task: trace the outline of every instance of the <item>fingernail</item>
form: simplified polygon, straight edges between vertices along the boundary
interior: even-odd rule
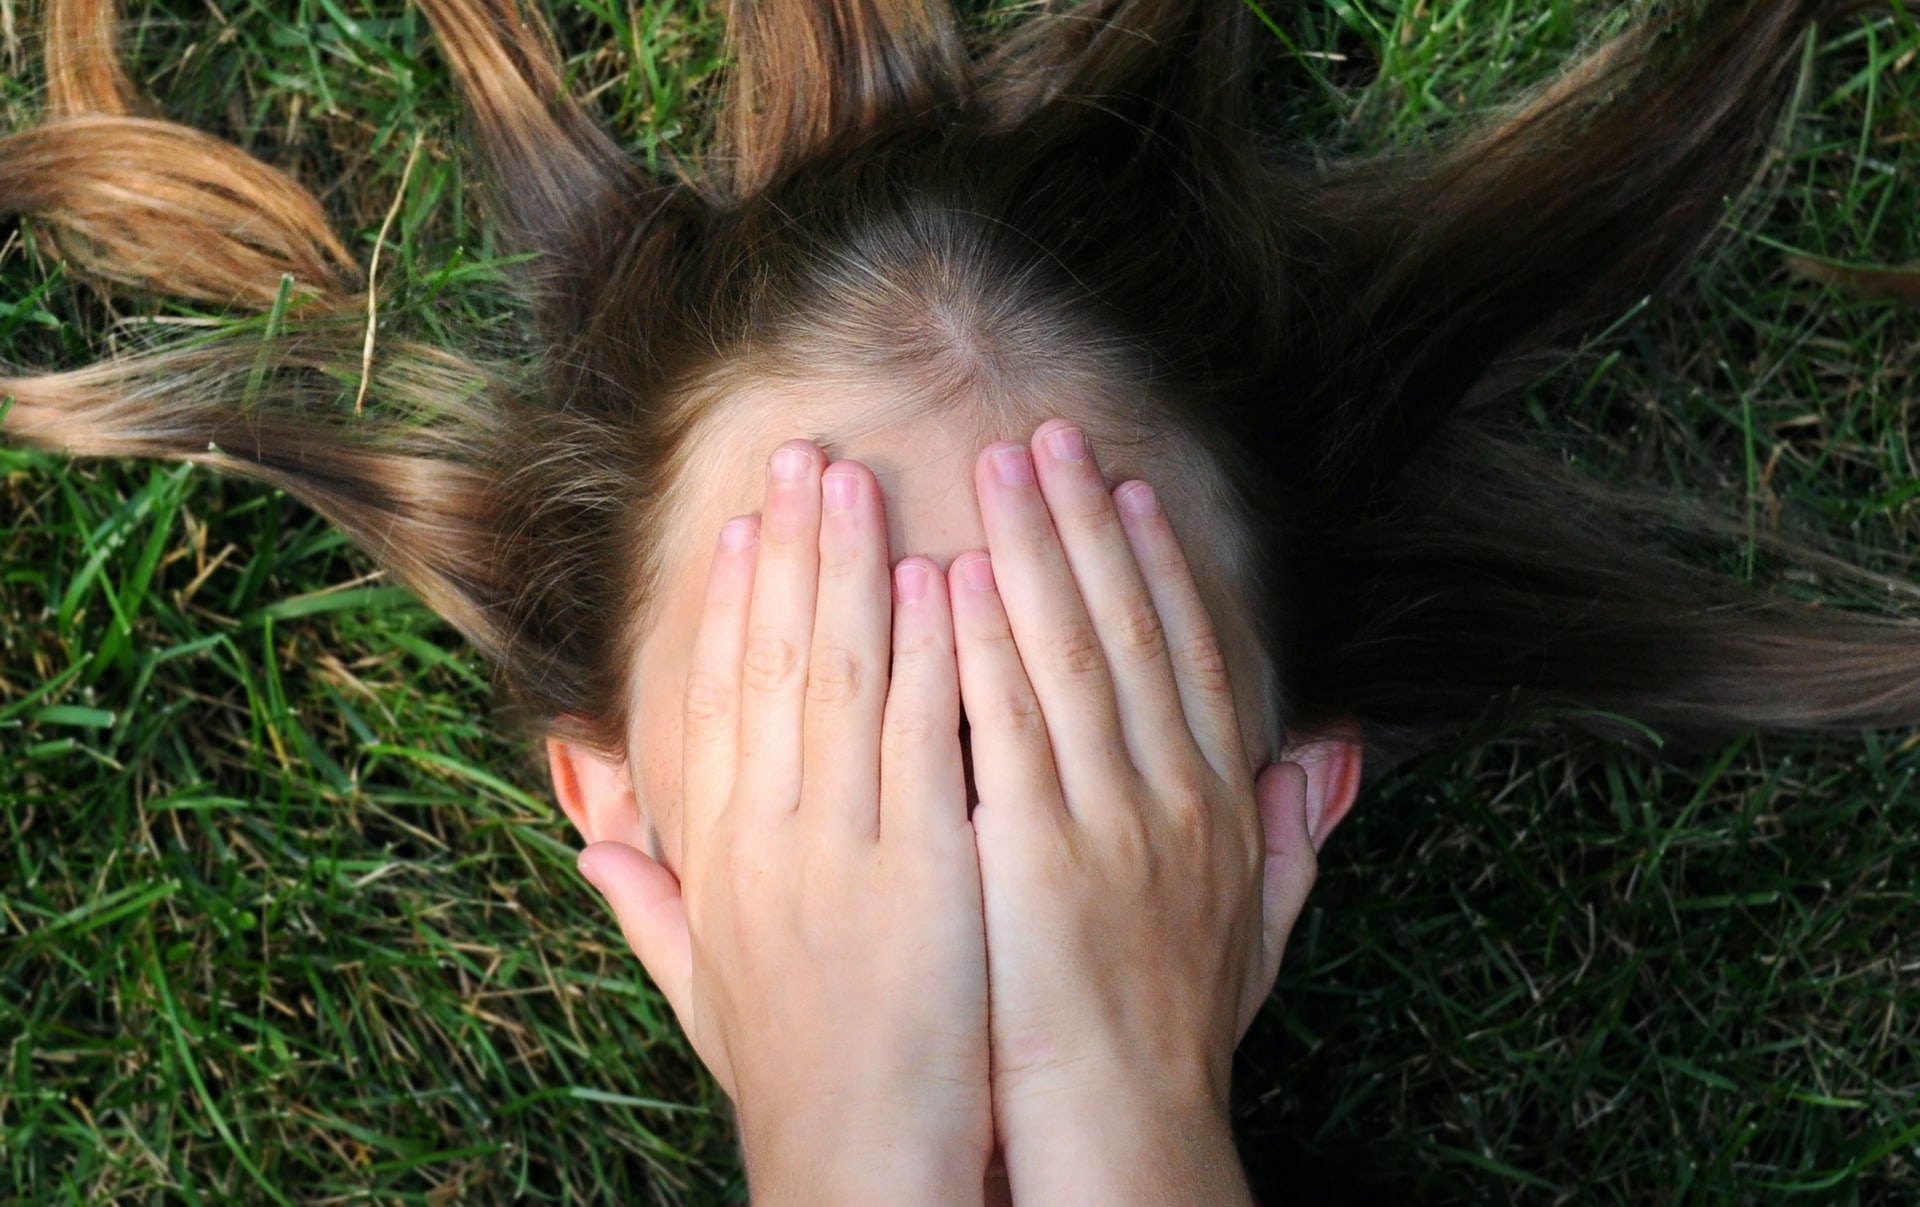
[[[745,549],[754,541],[754,522],[746,517],[737,517],[724,525],[719,536],[719,547],[722,551],[735,552]]]
[[[777,483],[792,484],[804,480],[812,459],[801,449],[786,447],[778,450],[773,454],[770,465],[771,476]]]
[[[1019,445],[996,451],[990,459],[997,479],[1005,486],[1023,486],[1032,484],[1034,480],[1032,465],[1027,450]]]
[[[1078,427],[1068,427],[1054,430],[1048,434],[1047,439],[1050,451],[1057,460],[1068,462],[1078,462],[1084,460],[1087,452],[1086,443],[1083,432]]]
[[[989,556],[982,556],[971,560],[962,567],[962,575],[970,588],[976,591],[987,591],[993,589],[995,582]]]
[[[925,566],[915,563],[904,563],[896,568],[895,575],[896,590],[899,600],[903,602],[917,602],[926,596],[929,580],[929,576]]]
[[[1158,510],[1156,497],[1151,487],[1142,481],[1132,484],[1120,493],[1117,500],[1122,510],[1135,516],[1151,516]]]
[[[827,473],[823,479],[825,511],[834,512],[845,511],[853,506],[857,493],[858,484],[856,475],[851,472],[840,471]]]

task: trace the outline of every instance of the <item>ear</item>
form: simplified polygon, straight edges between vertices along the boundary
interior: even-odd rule
[[[646,827],[640,814],[625,760],[611,761],[583,747],[554,738],[547,739],[550,770],[555,792],[561,807],[586,844],[608,841],[621,842],[644,851],[648,848]]]
[[[1352,806],[1359,790],[1363,761],[1363,745],[1360,725],[1355,718],[1341,718],[1331,723],[1320,726],[1312,733],[1300,735],[1284,756],[1286,761],[1299,764],[1307,773],[1306,819],[1314,848],[1317,853]]]

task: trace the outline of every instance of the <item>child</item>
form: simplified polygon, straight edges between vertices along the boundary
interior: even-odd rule
[[[743,0],[732,8],[735,64],[716,151],[698,171],[648,173],[568,101],[544,24],[510,0],[421,0],[467,101],[504,236],[527,257],[540,371],[526,381],[368,324],[355,266],[309,192],[196,131],[143,116],[110,48],[110,2],[49,0],[49,119],[0,143],[0,209],[32,215],[82,270],[185,297],[274,312],[280,338],[204,341],[1,382],[8,438],[85,453],[186,459],[278,484],[325,514],[490,657],[517,712],[548,738],[561,803],[597,848],[590,858],[711,1062],[733,1081],[761,1170],[811,1149],[778,1056],[826,1011],[862,1010],[873,1085],[923,1084],[887,1060],[922,1050],[907,988],[823,979],[819,1004],[786,1023],[739,987],[786,979],[735,917],[809,925],[798,890],[833,895],[901,870],[836,849],[787,859],[805,827],[748,824],[749,810],[816,812],[793,767],[833,766],[843,809],[918,801],[947,827],[917,913],[889,897],[870,934],[840,915],[791,935],[873,954],[872,976],[916,951],[968,1001],[947,1070],[979,1066],[983,976],[996,1125],[1016,1182],[1048,1127],[1086,1125],[1072,1091],[1042,1096],[1060,1115],[1030,1122],[1011,1084],[1053,1068],[1057,1026],[1095,1046],[1102,1068],[1129,1068],[1132,1027],[1170,1027],[1192,1042],[1152,1092],[1091,1081],[1138,1136],[1148,1111],[1216,1091],[1252,932],[1252,772],[1260,778],[1276,843],[1323,836],[1353,797],[1363,741],[1378,763],[1490,713],[1606,713],[1691,731],[1910,724],[1920,717],[1920,636],[1913,625],[1780,600],[1648,548],[1648,509],[1495,437],[1486,405],[1687,261],[1759,157],[1811,26],[1842,6],[1815,0],[1707,0],[1661,8],[1504,119],[1433,154],[1304,170],[1275,155],[1253,122],[1253,11],[1240,0],[1093,0],[1005,23],[982,45],[936,0]],[[939,629],[949,598],[982,816],[963,829],[944,722],[923,726],[929,788],[911,793],[836,722],[794,735],[796,709],[883,718],[878,635]],[[1160,658],[1142,607],[1104,612],[1117,578],[1087,579],[1073,534],[1119,524],[1135,539],[1185,542],[1194,586],[1152,561],[1143,576],[1170,644],[1157,714],[1114,667]],[[830,605],[783,499],[815,490],[869,527],[839,549],[865,569],[865,592]],[[796,431],[757,539],[712,555],[713,532],[760,500],[747,467]],[[928,1110],[973,1122],[893,1134],[966,1137],[969,1169],[984,1145],[978,1077],[953,1075]],[[1153,481],[1156,511],[1052,491],[1095,469],[1069,433],[1102,452],[1101,482]],[[752,560],[755,619],[786,633],[731,654],[712,613],[744,590]],[[1211,664],[1214,687],[1179,710],[1214,775],[1210,809],[1163,687]],[[871,579],[903,555],[927,589],[889,614]],[[739,697],[738,797],[720,739],[678,732],[681,717],[718,729]],[[1115,943],[1054,980],[1021,971],[1044,952]],[[1029,465],[1063,541],[1011,505]],[[967,593],[985,566],[1002,586],[1013,643],[990,640],[995,592]],[[1165,918],[1166,932],[1084,924],[1100,908]],[[669,870],[684,876],[689,955],[676,955]],[[747,730],[761,697],[780,699],[781,736]],[[1028,463],[1001,445],[1053,415]],[[1081,1185],[1111,1165],[1085,1148],[1067,1164]],[[842,635],[817,650],[798,636],[813,615]],[[931,685],[887,678],[886,688],[934,706]],[[1222,1138],[1210,1127],[1186,1151],[1217,1159]],[[1062,558],[1088,614],[1073,614]]]

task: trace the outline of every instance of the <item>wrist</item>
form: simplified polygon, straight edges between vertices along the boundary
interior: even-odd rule
[[[1207,1122],[1212,1130],[1230,1131],[1231,1060],[1214,1060],[1197,1051],[1177,1051],[1163,1044],[1144,1056],[1115,1044],[1089,1041],[1068,1050],[1054,1051],[1019,1068],[996,1070],[992,1086],[993,1110],[1003,1141],[1014,1122],[1040,1133],[1103,1127],[1107,1112],[1117,1112],[1120,1118],[1141,1123],[1160,1118]]]
[[[1143,1203],[1240,1207],[1253,1201],[1233,1138],[1225,1094],[1209,1087],[1180,1089],[1170,1082],[1145,1079],[1129,1084],[1088,1079],[1069,1086],[1028,1086],[998,1107],[1008,1176],[1015,1202],[1110,1204]]]
[[[742,1126],[743,1149],[754,1207],[816,1207],[823,1204],[886,1207],[907,1203],[960,1207],[980,1207],[991,1144],[990,1127],[973,1136],[971,1128],[894,1120],[861,1121],[844,1111],[816,1121],[789,1119],[771,1127]]]
[[[888,1143],[862,1143],[842,1139],[836,1143],[846,1150],[838,1153],[815,1152],[795,1159],[764,1159],[749,1155],[746,1163],[753,1207],[897,1207],[902,1203],[927,1204],[931,1207],[982,1207],[985,1165],[943,1159]]]

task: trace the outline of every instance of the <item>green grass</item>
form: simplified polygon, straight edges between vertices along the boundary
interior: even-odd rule
[[[741,1192],[723,1106],[572,866],[569,835],[527,753],[491,726],[485,674],[469,651],[305,509],[265,489],[178,467],[85,462],[0,451],[0,1201],[727,1201]],[[1912,1202],[1920,1192],[1920,751],[1902,735],[1741,741],[1722,751],[1637,753],[1523,733],[1435,755],[1375,786],[1334,841],[1275,998],[1239,1062],[1242,1147],[1271,1201]],[[1852,264],[1920,260],[1920,30],[1897,12],[1832,29],[1814,60],[1784,148],[1724,248],[1519,417],[1608,477],[1680,491],[1758,533],[1783,524],[1864,565],[1903,575],[1920,508],[1910,417],[1920,330],[1914,311],[1850,300],[1784,272],[1785,250]],[[128,56],[167,114],[238,141],[317,186],[364,263],[417,135],[424,147],[382,262],[396,306],[432,337],[479,349],[513,345],[504,270],[462,174],[453,91],[419,14],[392,0],[202,5],[140,5]],[[1425,139],[1546,75],[1608,18],[1594,4],[1340,0],[1265,7],[1303,56],[1277,68],[1276,124],[1338,150]],[[696,149],[718,59],[712,5],[565,0],[557,18],[578,91],[637,155]],[[138,335],[141,319],[212,319],[174,304],[99,296],[10,223],[0,233],[0,359],[40,368],[75,364]],[[32,121],[38,69],[27,13],[1,2],[0,127]]]

